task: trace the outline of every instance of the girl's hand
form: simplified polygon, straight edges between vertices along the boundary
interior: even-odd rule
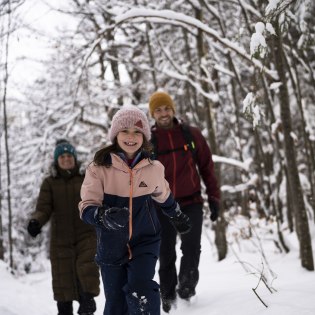
[[[116,207],[109,208],[105,209],[101,207],[97,209],[98,213],[98,215],[97,213],[99,223],[100,223],[106,228],[109,230],[117,230],[121,229],[125,227],[129,220],[129,209],[125,207],[122,208]]]

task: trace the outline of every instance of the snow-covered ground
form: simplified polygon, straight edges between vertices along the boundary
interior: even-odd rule
[[[297,244],[294,244],[292,252],[286,255],[277,253],[275,249],[264,249],[270,268],[278,277],[269,285],[277,291],[271,293],[263,283],[259,283],[259,277],[245,271],[245,268],[261,270],[263,267],[266,272],[268,268],[259,254],[249,250],[245,253],[244,249],[234,248],[239,258],[238,260],[231,249],[227,258],[221,262],[217,262],[215,251],[205,234],[202,240],[202,253],[200,265],[200,280],[197,290],[197,296],[190,304],[180,299],[177,304],[177,308],[169,313],[175,315],[203,315],[207,314],[216,315],[302,315],[315,315],[315,272],[310,272],[302,268],[298,256]],[[0,315],[53,315],[57,314],[56,304],[53,300],[52,294],[49,261],[45,263],[46,268],[45,272],[29,274],[20,278],[16,278],[10,274],[6,265],[0,261]],[[97,298],[97,311],[95,315],[102,315],[104,304],[103,290]],[[257,292],[259,296],[268,307],[265,307],[252,290],[258,285]],[[73,309],[77,310],[79,304],[75,303]],[[244,262],[244,267],[240,262]]]

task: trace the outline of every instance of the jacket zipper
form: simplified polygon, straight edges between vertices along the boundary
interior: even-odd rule
[[[133,187],[133,174],[131,169],[129,169],[130,178],[129,181],[130,190],[129,191],[129,227],[129,240],[131,239],[132,235],[132,209],[133,203],[132,205]],[[129,260],[133,259],[132,258],[132,252],[129,243],[127,243],[128,250],[129,254]]]
[[[171,190],[174,196],[176,196],[176,167],[177,169],[176,163],[176,159],[175,152],[172,153],[173,165],[174,165],[173,170],[173,186]],[[174,144],[172,140],[171,134],[168,131],[168,136],[170,143],[171,149],[174,149]]]

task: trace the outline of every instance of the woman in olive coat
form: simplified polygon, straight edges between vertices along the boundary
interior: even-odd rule
[[[96,304],[93,298],[99,294],[99,273],[98,268],[94,261],[96,250],[96,235],[93,227],[84,223],[79,217],[78,204],[80,201],[80,189],[85,175],[79,173],[79,166],[75,149],[70,143],[65,140],[60,140],[57,143],[54,153],[54,162],[52,167],[50,176],[46,177],[42,183],[36,207],[36,211],[32,213],[28,226],[28,232],[32,237],[36,237],[41,231],[41,227],[51,220],[50,255],[54,298],[57,302],[58,315],[73,315],[72,301],[77,300],[80,306],[77,314],[86,315],[93,315],[96,309]]]

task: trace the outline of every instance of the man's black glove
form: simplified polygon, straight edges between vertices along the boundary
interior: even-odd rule
[[[32,237],[36,237],[41,231],[41,227],[39,221],[35,219],[31,219],[28,224],[27,228],[28,232]]]
[[[219,216],[219,210],[220,212],[219,204],[217,202],[213,201],[212,200],[209,204],[210,210],[211,214],[210,212],[210,218],[212,222],[216,221]]]
[[[181,234],[185,234],[189,232],[190,231],[192,226],[191,225],[189,217],[179,210],[175,216],[171,218],[170,219],[170,220],[177,232]]]
[[[97,222],[101,224],[106,228],[109,230],[117,230],[122,228],[125,227],[129,220],[129,209],[125,207],[123,208],[116,207],[108,208],[100,207],[97,209],[96,218]]]

